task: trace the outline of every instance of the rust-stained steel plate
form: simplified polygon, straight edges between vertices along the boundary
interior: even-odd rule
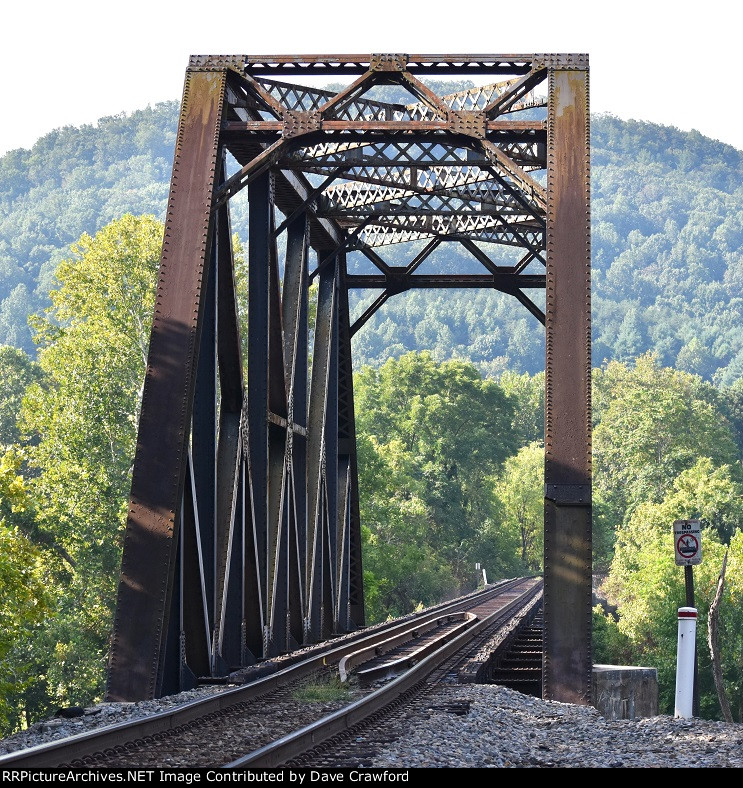
[[[210,253],[213,193],[219,153],[219,136],[226,76],[220,72],[187,73],[177,139],[136,450],[132,485],[108,675],[107,700],[142,700],[159,694],[177,547],[176,518],[179,513],[184,484],[195,378],[196,352],[206,262]]]
[[[590,201],[588,82],[588,72],[556,69],[550,72],[548,163],[546,344],[545,538],[545,575],[543,696],[548,699],[583,704],[590,703],[591,667],[591,444]]]

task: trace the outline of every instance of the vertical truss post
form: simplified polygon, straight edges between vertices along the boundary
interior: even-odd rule
[[[280,282],[277,247],[274,229],[273,194],[271,194],[271,209],[268,216],[270,242],[268,262],[268,371],[269,375],[268,392],[269,470],[268,475],[269,501],[267,545],[268,551],[267,561],[266,620],[269,636],[266,642],[266,657],[290,650],[288,627],[290,534],[292,513],[290,503],[291,482],[289,472],[291,463],[288,451],[290,444],[289,410],[286,387],[287,381],[281,309]]]
[[[342,535],[339,531],[338,505],[339,499],[339,475],[338,438],[339,421],[338,412],[338,311],[339,291],[338,284],[339,270],[345,263],[345,255],[339,253],[334,267],[328,271],[328,276],[332,276],[333,304],[331,320],[324,429],[324,462],[325,514],[323,564],[322,636],[326,637],[338,631],[337,608],[340,561],[339,551],[342,547]]]
[[[338,479],[339,491],[337,520],[343,549],[339,550],[337,627],[341,631],[347,631],[365,625],[361,547],[361,526],[360,522],[356,444],[355,414],[353,394],[353,379],[351,334],[345,259],[339,270],[338,323],[339,348],[338,353]]]
[[[242,619],[240,603],[242,532],[237,525],[240,508],[240,472],[241,454],[240,433],[243,402],[243,382],[239,322],[237,309],[231,227],[227,205],[222,205],[217,212],[214,244],[216,268],[217,353],[219,376],[219,430],[216,451],[215,508],[215,563],[214,638],[212,674],[222,675],[241,662],[240,624]],[[225,178],[225,169],[223,161],[222,182]]]
[[[251,664],[262,656],[264,623],[263,590],[261,584],[261,571],[262,563],[259,557],[259,539],[256,526],[253,501],[252,474],[250,470],[249,447],[250,449],[249,432],[244,415],[242,439],[243,446],[241,468],[240,528],[242,537],[242,607],[241,642],[241,665]]]
[[[591,571],[592,567],[591,444],[590,214],[588,70],[551,68],[549,74],[546,335],[546,397],[543,698],[563,702],[589,705],[592,667],[591,634]]]
[[[226,83],[226,72],[190,70],[186,76],[173,169],[141,412],[109,665],[107,699],[113,701],[155,698],[162,692],[166,647],[177,560],[178,527],[184,492],[200,330],[204,311],[205,269],[209,266],[213,200],[220,149],[219,138]]]
[[[191,456],[194,490],[194,515],[198,519],[206,590],[206,615],[213,628],[215,605],[215,547],[216,505],[215,489],[216,473],[217,396],[218,387],[217,368],[217,277],[215,249],[213,243],[206,284],[202,297],[203,305],[191,429]]]
[[[337,259],[334,264],[323,266],[319,276],[310,395],[308,414],[308,449],[307,472],[308,494],[307,546],[305,575],[306,591],[305,641],[315,642],[330,633],[333,607],[332,600],[328,598],[332,591],[331,579],[334,568],[330,560],[329,477],[336,473],[337,457],[337,410],[331,410],[337,399],[337,363],[334,358],[334,348],[337,353],[337,276],[338,264]],[[318,251],[318,260],[327,257],[328,251]]]
[[[287,457],[289,529],[288,539],[289,561],[288,594],[288,634],[293,644],[301,644],[304,639],[303,622],[305,614],[305,593],[304,576],[307,552],[306,536],[307,528],[307,437],[308,350],[308,225],[306,212],[302,211],[287,225],[285,272],[282,293],[282,311],[284,335],[284,356],[286,365],[288,398]]]
[[[264,630],[260,655],[264,656],[270,647],[269,623],[267,608],[269,496],[269,436],[268,431],[269,363],[269,255],[273,240],[270,236],[270,218],[271,211],[270,176],[267,172],[255,178],[248,188],[249,215],[248,271],[249,307],[248,311],[247,408],[248,450],[250,473],[250,484],[253,495],[253,519],[257,558],[258,585],[263,591],[261,616]]]

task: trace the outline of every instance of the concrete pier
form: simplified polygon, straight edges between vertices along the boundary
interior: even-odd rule
[[[658,715],[658,692],[657,669],[648,667],[605,665],[593,665],[592,674],[592,705],[608,720],[645,718]]]

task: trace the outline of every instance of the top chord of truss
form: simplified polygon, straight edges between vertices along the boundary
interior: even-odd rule
[[[536,68],[568,68],[574,70],[588,70],[588,55],[568,53],[510,54],[485,54],[481,55],[439,54],[430,55],[389,53],[366,55],[345,54],[341,55],[192,55],[189,62],[190,67],[197,68],[225,65],[243,69],[248,73],[265,75],[274,74],[305,74],[320,75],[361,74],[370,71],[407,71],[411,73],[431,75],[471,74],[476,75],[524,75]]]

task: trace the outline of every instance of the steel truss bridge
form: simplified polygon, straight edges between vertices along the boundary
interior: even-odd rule
[[[509,294],[546,327],[544,628],[543,698],[590,704],[591,660],[591,537],[589,68],[585,54],[469,55],[374,54],[299,56],[192,56],[187,68],[174,158],[111,647],[107,700],[137,700],[157,697],[194,686],[198,678],[224,676],[231,670],[365,625],[351,350],[351,338],[391,296],[415,288],[490,288]],[[230,205],[237,195],[248,200],[247,315],[238,316]],[[450,246],[471,261],[465,272],[423,273],[438,248]],[[448,78],[476,78],[478,87],[446,94],[431,87]],[[352,321],[348,293],[356,287],[376,294]],[[315,320],[310,326],[310,286],[316,283]]]

